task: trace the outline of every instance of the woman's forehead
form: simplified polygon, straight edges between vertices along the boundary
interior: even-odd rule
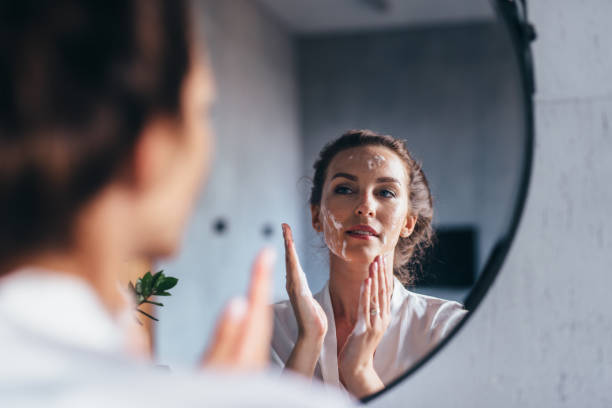
[[[404,182],[407,180],[407,170],[404,162],[399,155],[387,147],[370,145],[350,148],[342,151],[336,154],[330,163],[327,173],[328,179],[339,173],[346,173],[354,175],[358,177],[366,177],[369,175],[379,177],[383,176],[396,178]]]

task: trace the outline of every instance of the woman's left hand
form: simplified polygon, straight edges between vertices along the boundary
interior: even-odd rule
[[[382,389],[384,385],[375,371],[373,364],[374,353],[390,322],[390,298],[391,292],[386,274],[385,262],[382,256],[378,256],[370,266],[369,276],[362,284],[357,321],[353,330],[349,336],[339,355],[339,369],[340,379],[349,392],[359,398],[369,395]]]

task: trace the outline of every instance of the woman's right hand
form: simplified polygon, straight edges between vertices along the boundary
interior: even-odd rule
[[[283,234],[285,245],[286,277],[286,289],[295,314],[298,326],[298,341],[303,341],[315,343],[322,342],[327,331],[328,325],[327,318],[319,303],[314,299],[310,290],[304,273],[299,261],[295,247],[291,229],[288,224],[282,224]]]
[[[322,347],[323,341],[328,329],[328,323],[326,315],[320,305],[313,297],[307,283],[305,275],[302,269],[296,252],[291,229],[287,224],[282,224],[285,243],[286,275],[286,289],[291,302],[298,326],[298,337],[291,354],[284,367],[307,377],[312,378]]]

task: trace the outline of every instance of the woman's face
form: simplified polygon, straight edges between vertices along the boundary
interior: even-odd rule
[[[387,255],[393,253],[400,236],[409,236],[413,229],[416,218],[410,215],[408,198],[409,178],[405,164],[399,156],[389,148],[381,146],[365,146],[352,148],[339,152],[331,161],[326,173],[320,206],[312,206],[313,226],[317,231],[322,231],[327,245],[333,255],[349,262],[356,262],[368,264],[378,255]]]

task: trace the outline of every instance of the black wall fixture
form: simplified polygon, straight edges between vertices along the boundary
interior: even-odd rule
[[[267,224],[264,224],[261,231],[263,236],[268,239],[272,237],[274,233],[274,230],[271,224],[269,223],[265,223]]]
[[[229,225],[229,223],[225,218],[221,217],[217,217],[213,223],[213,231],[216,233],[214,234],[221,235],[228,231]]]

